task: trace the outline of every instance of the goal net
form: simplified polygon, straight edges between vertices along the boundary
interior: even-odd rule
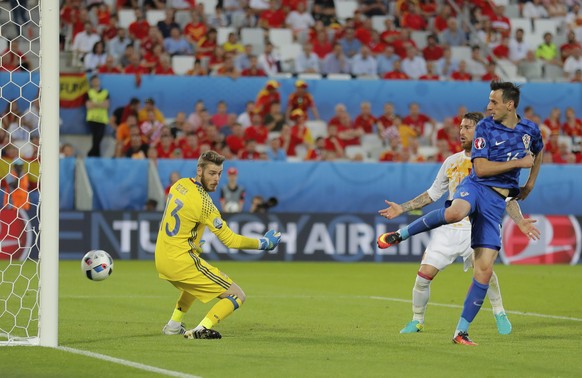
[[[1,115],[0,142],[1,155],[0,162],[0,345],[15,345],[22,344],[56,346],[56,323],[58,268],[58,163],[53,157],[58,157],[58,68],[58,18],[59,0],[43,0],[41,5],[51,9],[42,12],[39,0],[19,0],[0,3],[0,111]],[[56,20],[57,36],[51,56],[44,63],[46,46],[42,38],[54,39],[51,34],[47,36],[40,32],[50,28],[54,16]],[[49,324],[46,335],[44,343],[41,336],[44,323]],[[54,109],[45,116],[45,106],[56,103]],[[57,204],[46,209],[42,204],[53,200]],[[45,13],[55,15],[48,18],[45,24],[43,17]],[[44,69],[46,63],[52,64],[52,71]],[[53,224],[43,225],[49,215]],[[47,182],[43,178],[51,175],[57,175]],[[46,239],[44,232],[53,234],[51,239]],[[48,154],[44,143],[52,145]],[[41,304],[46,306],[47,312],[41,311]],[[57,123],[52,123],[56,115]]]

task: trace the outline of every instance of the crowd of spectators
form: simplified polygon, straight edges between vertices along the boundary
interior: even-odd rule
[[[510,75],[497,62],[517,65],[525,78],[548,78],[579,82],[582,74],[582,14],[578,1],[539,0],[520,2],[520,16],[532,22],[541,17],[554,21],[555,27],[533,42],[528,36],[532,31],[522,26],[513,26],[511,19],[505,15],[505,7],[488,0],[467,1],[456,0],[453,7],[448,1],[359,0],[352,14],[341,11],[346,6],[344,0],[272,0],[219,0],[215,9],[205,9],[203,2],[181,0],[117,1],[113,9],[101,1],[65,0],[61,9],[62,48],[74,52],[86,70],[104,73],[173,74],[172,57],[180,54],[196,57],[187,75],[247,76],[272,76],[280,72],[332,74],[345,74],[393,79],[450,80],[489,80],[501,74]],[[301,47],[293,58],[282,59],[282,50],[288,50],[288,45],[275,45],[269,38],[269,29],[290,29],[293,44]],[[247,28],[257,28],[264,31],[256,40],[241,42],[241,31]],[[136,19],[126,27],[120,26],[119,13],[130,11]],[[472,53],[459,59],[450,50],[460,46],[470,48]],[[164,19],[149,24],[147,12],[165,12]],[[218,42],[219,30],[232,27],[225,41]],[[14,69],[18,54],[4,58],[7,66]],[[413,34],[421,32],[424,40],[414,39]],[[566,39],[555,45],[558,33]]]
[[[203,99],[197,100],[190,111],[185,110],[168,119],[150,97],[142,105],[139,99],[133,98],[124,106],[114,110],[111,122],[116,134],[115,156],[139,159],[197,159],[201,153],[210,149],[220,152],[231,160],[326,161],[435,162],[442,162],[450,155],[461,150],[458,126],[467,109],[461,105],[457,113],[438,122],[423,112],[418,103],[410,103],[407,109],[396,109],[392,103],[385,103],[382,114],[373,114],[371,104],[365,101],[360,104],[360,112],[353,117],[348,113],[344,104],[336,104],[334,116],[325,120],[319,119],[316,99],[310,94],[307,83],[301,79],[295,82],[296,89],[283,104],[278,90],[279,82],[269,79],[254,101],[247,102],[244,112],[238,114],[230,112],[226,101],[220,101],[215,109],[209,110]],[[582,163],[582,121],[571,106],[566,109],[554,108],[547,118],[540,117],[530,105],[523,108],[523,116],[536,122],[541,128],[546,150],[544,157],[545,163]]]

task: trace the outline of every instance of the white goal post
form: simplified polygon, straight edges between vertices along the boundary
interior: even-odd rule
[[[0,346],[37,345],[49,347],[58,347],[59,216],[59,132],[60,127],[59,104],[60,81],[59,76],[59,56],[60,0],[28,0],[11,9],[13,2],[0,2],[0,65],[1,86],[0,97],[2,121],[0,132],[0,172]]]

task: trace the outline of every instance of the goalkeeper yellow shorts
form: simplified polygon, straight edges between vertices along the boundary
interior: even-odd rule
[[[233,280],[217,268],[211,265],[195,253],[190,253],[192,263],[186,270],[180,269],[183,273],[180,280],[167,279],[177,288],[187,292],[202,302],[206,303],[217,297],[229,289]]]

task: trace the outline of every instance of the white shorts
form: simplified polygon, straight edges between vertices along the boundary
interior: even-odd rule
[[[425,264],[433,266],[441,271],[454,262],[459,256],[463,258],[464,264],[464,271],[467,271],[472,265],[472,260],[473,250],[471,247],[471,229],[457,228],[442,226],[432,230],[431,239],[422,258],[421,264]]]

